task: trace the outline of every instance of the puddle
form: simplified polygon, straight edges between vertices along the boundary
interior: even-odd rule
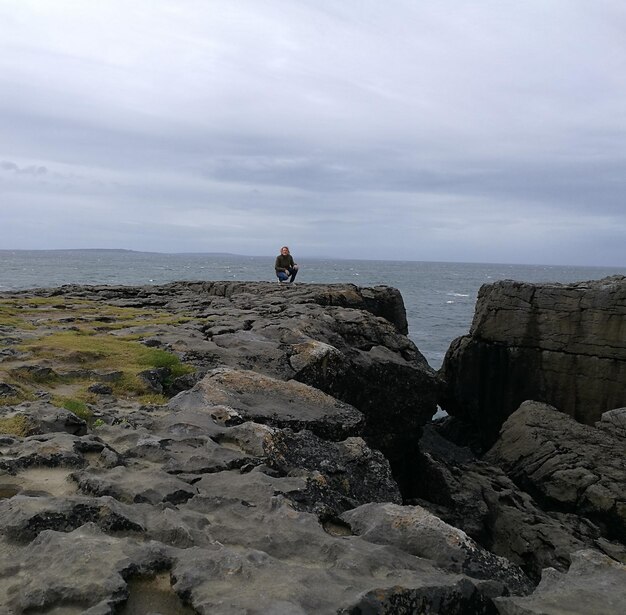
[[[196,615],[196,611],[190,607],[183,604],[178,596],[171,587],[169,573],[165,573],[152,577],[147,577],[132,578],[128,580],[129,598],[116,612],[117,615],[148,615],[152,613],[159,613],[159,615]]]
[[[30,468],[21,472],[15,476],[5,477],[0,484],[0,498],[10,498],[19,493],[30,492],[34,492],[40,494],[44,493],[55,497],[70,495],[77,492],[77,485],[69,479],[70,470],[62,468]]]

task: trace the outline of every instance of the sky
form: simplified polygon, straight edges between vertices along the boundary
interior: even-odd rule
[[[0,249],[113,248],[166,252],[221,252],[273,256],[286,243],[297,256],[378,259],[576,265],[626,266],[626,2],[620,0],[177,0],[54,0],[0,0]]]

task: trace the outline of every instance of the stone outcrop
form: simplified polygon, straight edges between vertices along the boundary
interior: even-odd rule
[[[160,287],[70,287],[10,294],[7,310],[12,318],[0,333],[9,352],[3,353],[0,368],[6,377],[0,417],[0,551],[0,611],[7,614],[52,613],[101,615],[121,612],[200,613],[407,613],[419,611],[456,614],[495,613],[494,597],[526,594],[532,586],[516,564],[501,560],[422,509],[414,530],[402,526],[417,521],[417,507],[402,507],[402,491],[413,485],[418,434],[435,411],[436,377],[407,337],[403,305],[397,291],[343,286],[286,287],[272,284],[180,283]],[[157,349],[168,365],[142,367],[142,348]],[[111,348],[124,358],[115,365],[102,365],[101,354]],[[180,375],[171,359],[174,354],[195,371]],[[127,371],[131,351],[136,354],[136,381]],[[62,399],[84,417],[57,407]],[[431,547],[417,548],[418,539],[427,535]],[[366,507],[379,505],[385,517]]]
[[[420,442],[420,475],[422,480],[419,503],[450,525],[462,529],[479,544],[493,553],[499,555],[520,566],[532,580],[538,581],[545,567],[565,572],[571,564],[571,554],[582,549],[592,548],[626,564],[626,547],[618,540],[608,539],[601,528],[584,516],[542,505],[542,499],[534,499],[535,488],[527,491],[492,460],[478,459],[467,447],[460,447],[439,435],[437,425],[426,428]],[[526,442],[531,443],[534,434],[530,432],[523,436]],[[498,441],[496,448],[505,449],[507,445]],[[516,413],[508,420],[514,421]]]
[[[555,409],[533,402],[512,409],[492,449],[484,457],[443,437],[459,435],[457,419],[432,424],[440,381],[407,336],[402,299],[394,289],[331,285],[290,286],[258,283],[197,282],[148,287],[64,287],[0,295],[0,477],[0,612],[85,614],[301,613],[359,615],[366,613],[438,613],[466,615],[548,612],[555,603],[583,611],[595,602],[607,614],[624,600],[623,478],[624,408],[617,407],[597,416],[595,427],[580,425]],[[584,575],[602,584],[602,593],[583,584]],[[481,414],[466,413],[461,416],[480,421]]]
[[[551,404],[581,422],[592,425],[606,411],[626,405],[626,277],[616,276],[598,281],[569,284],[532,284],[504,281],[482,286],[479,293],[473,322],[469,334],[454,341],[447,354],[440,374],[445,383],[440,405],[450,414],[464,419],[480,430],[485,444],[490,445],[494,441],[503,422],[523,401],[531,399]]]
[[[504,424],[498,441],[486,455],[485,460],[498,465],[521,487],[546,507],[583,516],[600,527],[605,537],[626,543],[626,439],[596,428],[578,423],[566,415],[549,406],[535,402],[525,402]]]
[[[587,615],[591,614],[618,615],[623,614],[626,603],[626,567],[594,551],[579,551],[572,556],[572,564],[566,574],[552,569],[546,569],[539,585],[531,597],[499,598],[495,600],[500,615],[543,615],[547,613],[566,613],[570,615]]]

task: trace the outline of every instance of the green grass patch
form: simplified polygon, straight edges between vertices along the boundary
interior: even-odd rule
[[[147,369],[166,367],[171,371],[170,380],[192,371],[192,367],[181,363],[177,356],[162,349],[148,347],[138,342],[105,334],[86,335],[72,330],[48,335],[22,345],[21,348],[33,354],[37,359],[49,359],[67,366],[77,365],[91,369],[105,369],[111,371],[120,371],[123,375],[118,381],[111,383],[114,394],[129,395],[140,395],[148,393],[146,384],[136,377],[138,373]]]
[[[89,423],[93,420],[93,414],[84,400],[76,398],[58,397],[53,397],[50,402],[55,406],[63,408],[73,413],[73,414]]]
[[[0,304],[0,326],[11,328],[26,329],[31,330],[35,327],[27,322],[24,318],[20,309],[12,305],[8,302],[2,301]]]
[[[139,359],[139,364],[151,368],[160,368],[165,367],[171,370],[173,378],[189,373],[193,369],[188,366],[182,364],[177,356],[161,349],[155,348],[150,348],[142,345],[145,352]]]

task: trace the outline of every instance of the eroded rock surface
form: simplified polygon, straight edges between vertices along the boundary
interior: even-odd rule
[[[623,614],[626,603],[626,567],[594,551],[579,551],[572,558],[572,565],[566,574],[552,569],[546,569],[539,585],[532,596],[520,598],[504,598],[496,599],[498,611],[501,615],[538,615],[564,613],[575,615],[618,615]]]
[[[438,379],[406,334],[406,320],[401,298],[395,289],[342,286],[199,282],[150,287],[66,287],[0,295],[6,304],[0,363],[0,611],[9,615],[149,613],[310,613],[321,614],[408,613],[482,614],[539,612],[557,595],[574,604],[582,569],[599,579],[606,570],[605,602],[622,598],[620,561],[626,561],[621,534],[608,530],[618,523],[619,493],[602,465],[587,466],[561,444],[562,460],[577,469],[563,476],[537,473],[560,426],[549,422],[535,433],[533,421],[517,419],[520,432],[506,429],[486,460],[442,438],[436,429],[425,426],[436,410]],[[624,421],[619,409],[603,414],[593,436],[616,444]],[[589,515],[587,473],[595,473],[610,505]],[[572,438],[583,455],[597,455],[583,432]],[[504,453],[519,442],[522,447],[514,460]],[[101,359],[108,352],[122,359],[110,365]],[[542,591],[525,600],[541,577]],[[146,369],[144,349],[156,351]],[[170,360],[175,356],[184,362],[182,371]],[[580,499],[567,499],[578,488]]]
[[[588,518],[600,527],[604,536],[626,542],[626,439],[596,428],[581,424],[550,406],[536,402],[526,402],[504,423],[499,439],[485,457],[486,460],[498,465],[518,484],[552,509],[573,513]]]
[[[371,505],[390,506],[402,516],[402,489],[410,489],[415,476],[415,452],[421,427],[435,412],[436,376],[407,337],[403,305],[397,291],[343,286],[287,287],[267,284],[182,283],[159,287],[69,287],[12,294],[7,307],[13,322],[9,344],[16,352],[3,353],[0,365],[6,375],[0,421],[6,435],[0,437],[0,611],[11,615],[52,613],[102,615],[127,611],[173,613],[400,613],[404,612],[495,613],[494,597],[530,591],[524,572],[473,545],[439,557],[436,548],[419,551],[402,543],[402,535],[389,530],[386,536],[361,536],[360,520],[342,516]],[[140,341],[147,348],[174,353],[194,372],[177,376],[170,366],[141,367]],[[459,532],[432,517],[429,539],[440,546]],[[100,359],[107,351],[133,357],[136,380],[124,360],[105,366]],[[166,593],[157,608],[140,587],[142,583]],[[56,407],[62,402],[84,416]],[[22,394],[27,401],[11,403]]]
[[[607,539],[601,528],[584,516],[544,507],[532,495],[516,483],[492,458],[491,462],[477,458],[467,447],[459,447],[439,435],[435,427],[425,429],[420,445],[422,488],[419,503],[448,523],[463,530],[484,548],[517,564],[533,579],[538,581],[544,568],[553,568],[565,572],[571,564],[571,554],[582,549],[592,548],[626,564],[626,549],[621,541]],[[526,441],[532,440],[533,436],[529,433]]]
[[[600,419],[603,412],[626,406],[626,279],[623,275],[597,281],[568,284],[531,284],[509,281],[503,281],[483,286],[480,290],[470,334],[453,341],[440,372],[446,384],[440,404],[452,415],[464,418],[480,430],[486,445],[493,443],[503,422],[524,401],[531,399],[551,404],[581,422],[591,425]]]

